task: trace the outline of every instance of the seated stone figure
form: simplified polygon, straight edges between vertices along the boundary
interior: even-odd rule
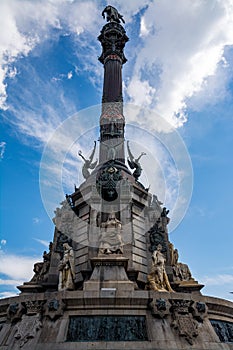
[[[102,254],[122,254],[123,252],[123,244],[121,236],[121,232],[122,226],[121,222],[115,217],[115,213],[110,213],[108,219],[106,222],[101,223],[101,233],[99,239],[99,253]]]
[[[178,262],[174,267],[173,265],[174,280],[183,281],[192,281],[195,279],[193,279],[189,268],[187,264],[181,263]]]
[[[149,284],[149,288],[156,291],[167,291],[171,292],[173,291],[170,285],[165,268],[165,263],[166,259],[161,251],[162,250],[162,246],[158,243],[157,249],[153,252],[152,257],[152,265],[150,274],[147,276]]]
[[[51,254],[53,245],[51,241],[49,247],[49,252],[44,251],[43,256],[43,262],[38,262],[34,264],[34,270],[33,268],[34,275],[31,280],[30,282],[35,283],[46,282],[48,277],[47,275],[49,270],[50,264]]]
[[[193,279],[189,268],[188,265],[180,262],[178,262],[179,257],[178,250],[174,248],[172,243],[170,243],[169,246],[170,253],[171,259],[171,263],[173,270],[174,280],[177,281],[194,281],[194,279]]]

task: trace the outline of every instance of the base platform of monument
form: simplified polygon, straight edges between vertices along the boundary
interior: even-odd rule
[[[232,336],[233,316],[233,303],[225,300],[188,293],[144,291],[140,290],[128,290],[122,281],[117,288],[102,288],[90,290],[89,286],[84,290],[38,293],[34,293],[29,296],[23,293],[19,296],[0,300],[0,350],[32,349],[37,350],[85,350],[94,349],[101,350],[105,349],[118,350],[126,349],[131,350],[140,350],[144,349],[157,350],[175,350],[180,349],[207,350],[228,350],[233,349]]]

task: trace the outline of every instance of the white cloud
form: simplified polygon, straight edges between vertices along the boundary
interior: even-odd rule
[[[197,111],[201,111],[205,106],[213,105],[217,102],[223,100],[230,95],[230,91],[228,89],[228,85],[229,79],[232,75],[232,69],[233,67],[225,63],[225,57],[219,62],[216,72],[212,75],[205,79],[203,86],[200,92],[195,92],[190,99],[187,100],[187,105],[192,109]],[[228,55],[230,57],[226,59],[232,60],[232,56]],[[228,56],[227,54],[226,52],[226,56]]]
[[[142,103],[154,108],[173,125],[178,126],[183,124],[187,119],[187,109],[191,105],[194,109],[202,100],[202,104],[206,103],[206,95],[208,95],[208,102],[218,96],[214,92],[219,90],[218,85],[222,88],[227,82],[223,72],[227,65],[222,63],[224,56],[224,49],[229,45],[233,46],[233,7],[231,1],[227,0],[207,2],[203,0],[195,1],[180,0],[176,1],[167,0],[158,2],[150,2],[141,19],[141,41],[135,52],[135,64],[133,74],[127,88],[130,99],[137,104]],[[196,104],[190,100],[194,95],[199,97]],[[207,83],[214,75],[218,74],[218,79],[211,79],[211,84]],[[151,96],[151,90],[156,86],[156,93]],[[140,94],[140,81],[142,89],[142,94]],[[154,97],[148,100],[148,96]]]
[[[145,20],[144,16],[142,16],[140,24],[140,35],[141,37],[146,36],[149,34],[149,30],[146,26]]]
[[[33,266],[35,262],[41,261],[41,257],[22,256],[18,255],[7,254],[0,251],[0,273],[5,275],[7,276],[6,280],[17,280],[27,281],[31,279],[33,275]]]
[[[137,14],[140,19],[140,27],[138,34],[141,40],[131,47],[131,54],[136,60],[127,87],[128,96],[133,103],[154,108],[171,123],[176,126],[182,125],[187,119],[187,108],[194,108],[226,93],[227,78],[224,73],[228,62],[224,56],[224,50],[226,46],[233,45],[233,7],[230,0],[214,0],[210,3],[204,0],[193,1],[189,0],[166,0],[158,2],[153,1],[137,0],[127,3],[122,0],[114,0],[111,5],[116,6],[126,19],[126,25],[130,26],[133,20],[133,16]],[[0,34],[0,103],[2,108],[6,108],[7,88],[6,77],[14,77],[18,72],[13,65],[15,60],[30,53],[36,45],[56,35],[68,35],[75,32],[77,45],[77,54],[83,65],[82,69],[93,73],[88,76],[94,83],[100,75],[101,67],[96,58],[100,51],[99,45],[96,40],[96,36],[103,23],[100,15],[103,5],[95,1],[41,0],[32,3],[28,0],[22,0],[19,4],[18,0],[2,0],[0,4],[4,30]],[[70,70],[64,77],[70,80],[74,74]],[[62,79],[61,76],[55,76],[54,80]],[[52,32],[55,27],[58,34]]]
[[[6,146],[6,142],[2,141],[1,143],[0,141],[0,160],[4,158],[4,155]]]
[[[34,224],[36,224],[40,223],[40,219],[38,217],[34,217],[32,220]]]
[[[0,243],[2,244],[0,245],[4,245],[2,246],[6,245],[7,241],[4,239],[2,239]]]
[[[126,90],[129,95],[131,99],[131,102],[139,106],[149,106],[155,99],[156,92],[155,88],[149,85],[149,82],[145,80],[144,81],[139,79],[138,77],[134,76],[130,81],[128,85]]]
[[[52,77],[51,81],[56,81],[54,82],[58,81],[61,81],[65,79],[69,79],[68,80],[72,79],[73,75],[73,73],[74,72],[70,71],[66,74],[62,73],[55,77]]]
[[[47,248],[49,247],[49,241],[42,240],[37,238],[34,238],[34,240],[35,240]]]
[[[14,297],[18,295],[19,293],[18,291],[18,293],[15,291],[16,292],[6,291],[4,292],[0,292],[0,299]]]
[[[97,78],[102,72],[101,66],[96,58],[100,51],[100,45],[96,39],[96,35],[99,31],[103,22],[96,3],[92,1],[69,1],[65,0],[53,1],[38,0],[33,6],[29,0],[22,0],[20,8],[18,1],[12,0],[10,3],[4,0],[0,5],[7,21],[10,21],[12,36],[3,30],[0,34],[0,64],[2,68],[0,72],[0,108],[8,109],[10,116],[3,115],[21,134],[21,141],[36,145],[46,144],[56,129],[62,122],[67,115],[75,114],[77,100],[74,102],[69,99],[63,90],[62,83],[58,87],[57,81],[66,79],[70,80],[73,76],[73,70],[56,75],[47,81],[42,79],[32,64],[28,61],[26,67],[20,66],[30,74],[30,80],[27,85],[23,85],[23,95],[16,91],[14,95],[11,89],[11,99],[8,106],[6,78],[13,78],[16,74],[20,74],[13,65],[17,59],[27,55],[34,49],[36,45],[41,44],[49,38],[50,42],[57,40],[60,35],[66,36],[75,33],[73,45],[79,60],[80,69],[95,73],[90,75],[90,79],[94,84]],[[62,135],[56,142],[57,152],[61,151],[69,141],[69,133]],[[39,48],[43,53],[43,44]],[[87,54],[91,60],[85,59]],[[66,176],[71,179],[70,173]],[[90,45],[86,45],[87,39]],[[57,31],[53,31],[55,27]]]
[[[56,129],[62,122],[65,116],[73,114],[76,110],[73,101],[70,100],[69,97],[65,97],[62,89],[58,89],[57,84],[52,83],[49,81],[45,81],[41,79],[33,66],[28,63],[27,69],[29,69],[33,86],[30,85],[30,81],[23,89],[23,94],[17,95],[16,93],[16,99],[11,104],[8,109],[12,117],[9,122],[13,124],[24,137],[23,141],[27,141],[30,136],[30,142],[35,142],[41,144],[46,144]],[[66,140],[64,140],[65,136],[63,135],[58,141],[60,144],[67,141],[68,135],[66,135]],[[22,106],[19,110],[18,105]],[[34,94],[36,90],[38,94]]]
[[[123,0],[112,0],[111,3],[112,6],[115,6],[124,17],[126,24],[132,21],[132,16],[136,15],[139,12],[143,9],[147,8],[147,7],[151,2],[151,0],[139,0],[127,1],[127,2]]]
[[[207,276],[203,277],[201,281],[206,285],[209,286],[222,286],[226,284],[230,284],[232,286],[229,288],[233,288],[233,275],[229,274],[217,274],[219,275],[211,276]]]
[[[1,31],[0,38],[0,79],[0,86],[1,108],[6,109],[5,101],[7,96],[6,91],[7,86],[4,82],[5,78],[10,70],[11,69],[8,65],[10,66],[15,59],[20,55],[27,55],[34,45],[35,41],[29,39],[22,33],[20,33],[17,25],[15,15],[16,15],[17,3],[13,1],[11,2],[2,0],[0,4],[2,27],[5,29]]]
[[[5,279],[0,279],[0,285],[9,285],[14,286],[22,284],[24,281],[20,280],[16,280],[10,279],[9,280],[7,279],[3,280]]]
[[[67,75],[67,79],[70,80],[73,76],[73,72],[71,71],[69,71]]]
[[[7,72],[7,77],[11,78],[12,80],[18,73],[16,67],[9,67],[8,71]]]
[[[233,294],[230,292],[233,292],[233,275],[228,273],[224,273],[226,274],[213,274],[206,276],[199,276],[198,278],[199,282],[203,283],[205,286],[202,291],[202,294],[216,297],[217,296],[221,298],[233,301]]]
[[[33,2],[26,0],[19,1],[15,0],[2,0],[0,3],[1,23],[3,29],[0,34],[0,108],[7,109],[7,88],[6,77],[12,78],[17,74],[17,70],[13,66],[14,62],[19,58],[27,55],[40,43],[52,37],[63,33],[67,35],[67,31],[72,33],[76,33],[78,42],[78,36],[86,31],[94,34],[98,29],[93,30],[100,17],[97,11],[95,1],[75,1],[71,2],[66,0],[51,0],[49,1],[41,0]],[[51,29],[56,29],[60,34],[55,34]],[[70,80],[71,76],[69,72],[67,78]]]

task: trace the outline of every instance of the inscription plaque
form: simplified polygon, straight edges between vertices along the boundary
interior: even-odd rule
[[[143,341],[148,340],[146,325],[146,320],[145,316],[78,316],[71,316],[70,318],[67,336],[67,341],[73,342],[77,342],[100,341]]]

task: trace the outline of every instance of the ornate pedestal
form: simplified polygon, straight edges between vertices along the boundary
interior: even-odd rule
[[[91,263],[94,269],[90,279],[86,282],[84,282],[84,291],[92,290],[101,290],[112,289],[113,292],[118,289],[128,290],[134,290],[134,283],[129,280],[126,272],[128,260],[127,258],[120,256],[116,254],[113,254],[109,256],[101,256],[91,259]]]

